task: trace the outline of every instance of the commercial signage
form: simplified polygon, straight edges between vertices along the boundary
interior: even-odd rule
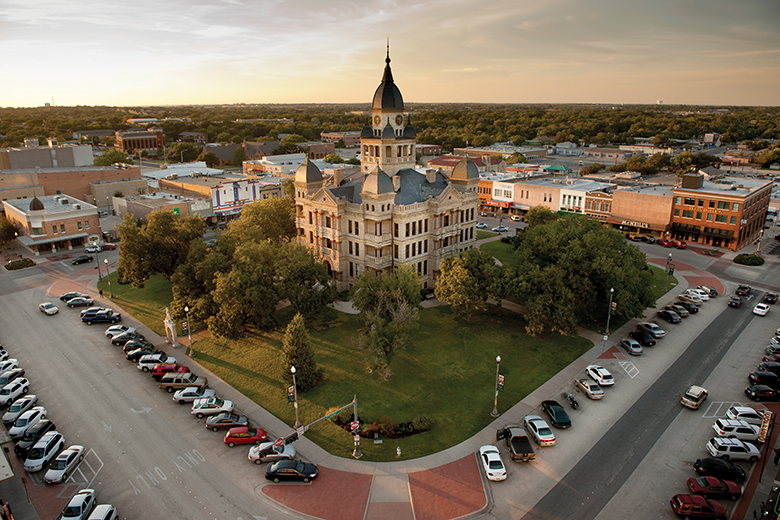
[[[509,208],[512,204],[513,203],[507,202],[503,202],[492,200],[486,200],[485,203],[490,206],[500,207],[505,208]]]
[[[760,429],[758,440],[758,442],[762,443],[766,442],[769,429],[773,421],[772,420],[773,413],[767,410],[764,411],[763,420]]]

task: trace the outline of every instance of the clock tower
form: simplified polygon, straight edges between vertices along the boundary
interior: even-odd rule
[[[388,45],[385,69],[381,83],[375,92],[372,104],[372,115],[371,126],[366,125],[361,134],[361,168],[364,173],[369,173],[380,170],[392,177],[400,170],[408,168],[414,169],[416,160],[416,134],[409,120],[404,115],[403,99],[400,91],[394,83],[390,66],[389,49]]]

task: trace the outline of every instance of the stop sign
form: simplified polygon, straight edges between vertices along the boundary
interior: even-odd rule
[[[274,443],[274,447],[278,447],[276,448],[283,446],[284,442],[284,439],[282,438],[278,438]]]
[[[359,422],[357,421],[355,421],[350,424],[350,427],[352,431],[357,430],[359,427]]]

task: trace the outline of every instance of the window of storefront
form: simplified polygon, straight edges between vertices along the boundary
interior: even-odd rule
[[[691,210],[683,210],[682,214],[683,218],[693,218],[693,213],[695,213]]]
[[[695,199],[690,197],[685,197],[684,202],[685,205],[694,205],[695,203]]]

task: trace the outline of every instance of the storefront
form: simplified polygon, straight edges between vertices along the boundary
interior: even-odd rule
[[[606,219],[606,223],[612,228],[618,230],[622,233],[627,234],[644,234],[653,236],[657,238],[662,237],[667,230],[667,225],[639,221],[610,216]]]

